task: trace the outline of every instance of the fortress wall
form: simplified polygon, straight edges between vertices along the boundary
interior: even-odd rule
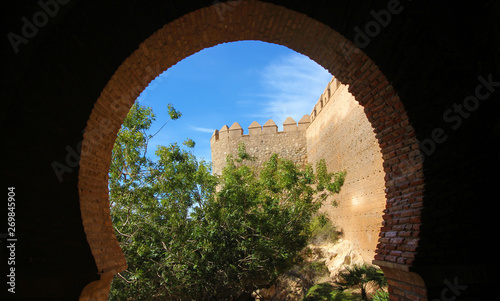
[[[238,143],[245,143],[247,153],[256,158],[250,165],[260,167],[274,152],[299,164],[311,163],[313,167],[318,160],[325,159],[329,172],[347,170],[346,180],[340,194],[325,202],[322,210],[327,213],[335,225],[339,226],[345,234],[345,238],[351,241],[361,249],[365,261],[370,262],[374,257],[386,202],[385,197],[385,185],[382,156],[377,139],[363,109],[349,92],[346,87],[333,78],[328,85],[309,115],[305,115],[298,123],[289,117],[283,124],[283,131],[278,132],[276,125],[271,119],[262,126],[254,121],[248,128],[248,133],[244,134],[242,127],[236,122],[229,128],[225,125],[219,130],[215,130],[211,140],[213,174],[221,174],[228,154],[237,157]],[[332,199],[338,200],[339,206],[334,208],[331,204]]]
[[[386,205],[385,194],[385,185],[382,154],[372,128],[365,114],[363,109],[348,91],[346,86],[340,85],[334,78],[330,83],[311,113],[311,123],[306,131],[307,143],[307,157],[309,162],[313,163],[323,158],[325,158],[329,172],[347,170],[346,180],[340,194],[333,197],[340,205],[334,208],[328,200],[322,210],[328,213],[334,224],[338,225],[343,231],[346,239],[350,240],[362,249],[364,258],[368,263],[374,258],[378,237],[382,223],[382,215]]]
[[[257,167],[261,167],[263,163],[269,159],[272,154],[276,153],[281,157],[292,160],[297,164],[305,164],[307,161],[306,157],[307,143],[306,144],[305,130],[309,122],[309,116],[305,115],[298,124],[292,118],[288,118],[283,125],[283,131],[277,131],[277,126],[271,119],[262,126],[255,121],[248,127],[248,134],[243,134],[243,130],[239,124],[235,122],[229,129],[226,125],[220,130],[215,130],[211,139],[212,161],[213,174],[221,174],[226,162],[227,155],[232,154],[236,159],[238,155],[238,146],[242,141],[245,145],[247,153],[254,157],[256,161],[246,162],[246,164]]]

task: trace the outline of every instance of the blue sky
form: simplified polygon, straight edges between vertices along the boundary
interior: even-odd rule
[[[247,134],[249,125],[255,120],[262,125],[269,119],[274,120],[281,131],[283,121],[289,116],[298,121],[305,114],[309,114],[332,77],[326,70],[308,58],[283,46],[255,41],[244,41],[224,44],[203,50],[183,60],[163,73],[150,83],[137,100],[142,105],[151,107],[158,117],[149,132],[154,133],[167,121],[167,104],[171,103],[179,111],[183,114],[180,119],[169,122],[149,143],[149,154],[153,155],[157,145],[167,145],[174,142],[181,144],[189,137],[197,143],[193,153],[200,159],[211,160],[210,147],[210,138],[214,130],[226,125],[230,127],[234,122],[238,122]]]

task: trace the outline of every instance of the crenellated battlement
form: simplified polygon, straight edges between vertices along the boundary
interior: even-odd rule
[[[332,79],[328,84],[324,91],[319,98],[317,102],[313,108],[310,115],[310,121],[312,122],[316,119],[319,114],[327,104],[334,96],[335,92],[341,87],[341,83],[334,77],[332,77]]]
[[[310,115],[304,115],[297,123],[293,118],[289,117],[283,122],[283,130],[278,132],[278,127],[274,121],[270,119],[263,126],[256,121],[254,121],[250,124],[246,133],[239,123],[235,121],[229,128],[226,124],[219,130],[214,131],[211,138],[212,159],[213,171],[220,174],[225,163],[226,158],[228,154],[236,155],[239,144],[243,142],[246,146],[247,152],[251,155],[258,158],[253,164],[257,166],[264,161],[266,161],[272,153],[276,153],[285,158],[290,159],[298,164],[307,163],[307,149],[308,139],[314,142],[315,138],[320,136],[307,133],[310,126],[324,109],[328,103],[334,102],[334,98],[339,96],[336,92],[340,90],[341,84],[334,76],[330,81],[314,106]],[[316,126],[313,132],[317,132],[318,127]]]
[[[229,128],[226,124],[219,130],[215,130],[211,138],[211,144],[219,141],[222,139],[242,139],[241,141],[255,136],[264,135],[278,135],[284,133],[306,131],[309,126],[318,116],[334,96],[336,91],[341,87],[341,83],[334,77],[332,78],[314,106],[310,115],[304,115],[297,123],[293,118],[289,117],[283,122],[283,131],[278,131],[278,127],[274,121],[270,119],[263,125],[260,125],[257,121],[253,121],[248,127],[248,131],[245,135],[243,129],[239,123],[235,121]]]
[[[245,139],[245,137],[251,137],[265,135],[278,135],[284,133],[302,132],[306,130],[310,123],[310,119],[309,115],[305,115],[297,122],[293,118],[289,117],[283,122],[283,131],[278,131],[278,127],[274,121],[270,118],[264,125],[260,125],[257,121],[253,121],[248,128],[248,134],[245,134],[243,129],[238,122],[234,122],[229,128],[226,124],[219,130],[215,130],[211,138],[211,143],[214,143],[223,139]]]
[[[248,163],[257,166],[261,166],[274,152],[285,158],[290,159],[297,163],[306,163],[307,159],[306,154],[307,148],[306,135],[306,131],[310,123],[310,119],[309,115],[304,115],[298,123],[292,118],[288,117],[283,123],[283,130],[278,132],[278,127],[274,121],[270,119],[264,125],[260,125],[256,120],[249,125],[246,135],[240,124],[236,122],[229,127],[225,125],[219,130],[215,130],[211,138],[212,159],[213,173],[220,174],[225,163],[227,155],[236,155],[239,144],[243,142],[246,146],[246,150],[251,156],[255,157],[255,161]]]

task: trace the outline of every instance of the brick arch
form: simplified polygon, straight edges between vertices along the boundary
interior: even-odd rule
[[[398,95],[374,62],[354,44],[329,27],[307,16],[279,6],[258,1],[241,1],[230,5],[221,3],[194,11],[166,25],[146,40],[122,63],[103,90],[95,105],[87,124],[82,145],[78,186],[80,198],[80,205],[84,229],[101,278],[85,287],[81,295],[82,300],[107,298],[111,281],[115,274],[126,269],[126,261],[115,236],[111,222],[108,195],[108,173],[111,157],[111,151],[118,131],[127,113],[137,97],[155,77],[181,60],[199,51],[222,43],[246,40],[258,40],[283,45],[307,56],[328,70],[341,82],[349,86],[349,90],[363,107],[376,135],[383,154],[387,203],[374,262],[383,268],[390,281],[390,292],[397,286],[404,287],[406,294],[425,298],[425,287],[421,278],[410,271],[417,251],[424,180],[416,135]]]

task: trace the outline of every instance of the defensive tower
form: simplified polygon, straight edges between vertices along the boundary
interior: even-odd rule
[[[244,134],[243,128],[235,121],[230,128],[226,124],[219,130],[215,130],[211,138],[213,172],[220,175],[230,153],[236,157],[239,143],[245,143],[247,153],[257,158],[251,165],[260,167],[273,153],[302,165],[310,162],[314,166],[318,160],[325,159],[329,172],[347,170],[347,177],[341,193],[326,201],[322,209],[344,233],[345,237],[358,246],[366,262],[372,262],[382,222],[382,217],[385,206],[383,158],[376,137],[363,109],[348,91],[348,87],[341,84],[336,78],[332,78],[312,109],[310,115],[305,115],[297,122],[289,116],[283,123],[283,131],[279,131],[274,120],[268,120],[262,127],[256,120],[248,126],[248,133]],[[330,202],[333,198],[339,202],[338,207],[333,207]]]

